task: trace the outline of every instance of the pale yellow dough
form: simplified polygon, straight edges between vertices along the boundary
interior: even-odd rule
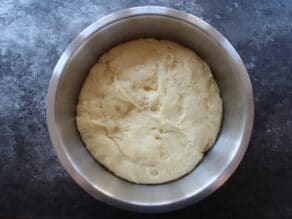
[[[219,90],[207,64],[191,50],[170,41],[150,39],[140,39],[119,45],[103,55],[98,62],[90,71],[81,91],[77,108],[77,126],[82,138],[91,154],[103,165],[120,177],[136,183],[151,184],[161,183],[177,179],[189,172],[200,162],[204,154],[214,143],[219,132],[222,115],[222,103]]]

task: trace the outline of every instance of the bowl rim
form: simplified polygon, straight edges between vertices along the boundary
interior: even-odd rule
[[[47,125],[51,141],[56,152],[59,160],[69,174],[79,186],[92,196],[107,203],[124,209],[128,209],[140,212],[162,212],[174,210],[199,201],[212,193],[222,186],[230,177],[236,169],[241,161],[247,149],[252,131],[254,116],[254,104],[252,87],[250,79],[246,69],[240,57],[229,41],[213,27],[199,18],[186,12],[170,8],[157,6],[140,6],[121,10],[110,14],[99,19],[82,31],[68,46],[59,59],[54,69],[49,85],[47,97],[46,108]],[[184,21],[198,28],[217,41],[222,42],[222,46],[233,58],[239,69],[238,74],[246,91],[247,105],[246,110],[247,110],[245,123],[246,123],[238,149],[224,170],[199,192],[173,201],[156,203],[152,204],[139,202],[130,202],[123,200],[118,197],[114,197],[107,193],[92,185],[84,175],[80,172],[76,166],[76,162],[69,157],[67,149],[63,147],[56,123],[55,104],[59,81],[66,66],[70,58],[83,43],[88,38],[98,30],[116,21],[127,18],[142,15],[155,15],[168,17]]]

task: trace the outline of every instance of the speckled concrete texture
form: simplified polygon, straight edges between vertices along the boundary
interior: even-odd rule
[[[56,0],[48,1],[26,0],[1,0],[0,5],[0,207],[0,218],[18,217],[35,218],[133,218],[141,217],[146,218],[150,216],[126,212],[96,201],[78,187],[68,175],[58,161],[49,140],[45,118],[45,104],[47,89],[53,68],[61,54],[73,38],[87,26],[102,16],[120,9],[142,5],[159,5],[184,10],[200,17],[211,24],[230,40],[245,62],[253,84],[255,101],[255,124],[250,146],[245,157],[240,166],[231,178],[222,188],[206,199],[195,205],[169,214],[154,215],[150,217],[170,218],[292,218],[292,74],[292,1],[288,0],[251,1],[211,0],[188,1],[184,0],[149,1],[143,0],[102,1],[86,0]]]

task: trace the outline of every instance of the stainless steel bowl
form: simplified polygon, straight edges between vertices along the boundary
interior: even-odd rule
[[[47,121],[51,139],[59,159],[74,180],[85,190],[94,197],[107,203],[125,209],[143,212],[164,212],[174,210],[195,203],[218,189],[230,176],[238,166],[246,151],[252,130],[254,113],[252,88],[249,77],[243,63],[238,54],[229,42],[217,31],[199,18],[181,11],[160,7],[147,6],[127,9],[109,15],[97,21],[84,30],[69,46],[61,56],[55,68],[49,85],[47,105]],[[215,145],[207,154],[201,163],[189,174],[180,179],[169,183],[158,185],[138,185],[127,182],[113,175],[98,164],[85,148],[77,131],[75,121],[75,108],[79,92],[83,82],[89,70],[98,59],[100,55],[112,47],[126,41],[142,37],[144,38],[151,37],[172,40],[192,49],[200,55],[210,66],[221,90],[224,106],[224,117],[220,134]]]

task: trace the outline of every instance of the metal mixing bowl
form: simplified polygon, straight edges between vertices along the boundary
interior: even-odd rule
[[[47,105],[47,122],[51,139],[59,159],[74,180],[85,190],[94,197],[105,202],[125,209],[144,212],[166,212],[186,206],[196,202],[213,192],[225,182],[238,166],[246,151],[252,130],[254,112],[252,88],[249,77],[242,61],[233,47],[221,34],[208,24],[196,17],[186,13],[172,9],[160,7],[147,6],[127,9],[111,14],[97,21],[83,31],[69,46],[61,56],[55,68],[49,85]],[[189,174],[175,181],[159,185],[138,185],[127,182],[117,177],[100,166],[87,151],[83,144],[76,128],[75,117],[75,110],[80,89],[89,70],[97,61],[100,55],[112,47],[129,40],[148,37],[172,40],[192,49],[202,57],[210,66],[220,88],[224,105],[224,114],[221,131],[215,145],[206,155],[201,163]]]

